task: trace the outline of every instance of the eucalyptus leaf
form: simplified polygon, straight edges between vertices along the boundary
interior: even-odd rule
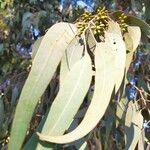
[[[146,131],[142,130],[141,136],[138,142],[138,149],[141,150],[145,150],[145,144],[146,146],[145,139],[145,132]]]
[[[122,99],[117,103],[116,114],[116,116],[121,120],[125,119],[124,118],[124,116],[126,109],[126,108],[128,101],[125,97],[120,98]],[[116,119],[116,127],[118,127],[119,123],[118,119],[117,121]]]
[[[65,131],[70,125],[74,117],[83,101],[86,94],[89,88],[91,82],[92,76],[92,69],[91,60],[88,54],[84,54],[86,55],[74,65],[71,69],[66,76],[66,77],[62,83],[62,86],[61,86],[57,96],[56,97],[52,105],[46,121],[42,130],[42,134],[56,135],[60,135],[64,133]],[[86,73],[86,77],[85,75]],[[63,119],[63,123],[62,121]]]
[[[11,133],[10,140],[8,148],[10,150],[14,149],[16,150],[20,150],[21,147],[27,132],[32,115],[40,97],[41,97],[50,81],[57,68],[58,65],[68,45],[76,35],[77,31],[76,27],[72,24],[66,23],[60,23],[53,25],[47,32],[43,38],[42,42],[40,45],[36,55],[33,61],[31,70],[29,75],[23,88],[16,110],[13,122]]]
[[[143,126],[143,116],[141,115],[141,111],[138,111],[136,107],[137,107],[135,103],[130,102],[130,103],[132,106],[133,107],[129,107],[127,111],[129,111],[129,109],[131,109],[130,114],[133,117],[129,119],[133,119],[128,121],[126,117],[126,122],[125,120],[127,126],[125,126],[125,144],[126,142],[125,150],[134,149],[135,149],[136,146],[141,137],[142,130]],[[130,123],[127,123],[128,122]]]
[[[77,140],[83,137],[89,133],[97,124],[99,121],[103,116],[106,110],[109,103],[114,86],[114,80],[115,74],[114,76],[115,61],[114,63],[115,58],[115,54],[111,47],[110,48],[108,43],[97,43],[95,51],[95,65],[96,69],[95,82],[95,89],[94,93],[93,98],[89,107],[82,121],[76,129],[69,133],[62,136],[56,136],[53,134],[49,135],[43,134],[38,134],[41,140],[57,143],[69,143],[73,141]],[[111,72],[111,76],[110,78],[110,74]]]
[[[87,44],[91,52],[95,52],[94,51],[96,47],[96,40],[92,32],[88,29],[86,32],[86,38]]]
[[[115,87],[115,92],[117,92],[122,82],[124,75],[125,70],[126,54],[126,49],[125,44],[123,40],[122,33],[121,35],[121,30],[118,23],[117,23],[113,21],[110,21],[108,22],[109,26],[107,32],[105,34],[105,40],[112,48],[112,50],[116,52],[115,63],[116,70],[115,71],[116,73],[115,84],[116,82]]]
[[[132,101],[131,100],[128,104],[127,111],[126,110],[125,124],[126,127],[130,127],[132,122],[132,119],[135,113],[136,112],[135,107]]]
[[[61,61],[60,74],[60,87],[62,83],[66,77],[66,75],[75,64],[77,62],[82,58],[84,46],[83,43],[83,38],[75,37],[72,41],[68,46],[63,57]]]
[[[128,29],[128,32],[124,34],[125,43],[126,47],[126,49],[128,52],[126,56],[126,70],[127,72],[132,61],[133,55],[138,46],[140,42],[141,36],[141,31],[139,27],[135,26],[128,26],[127,31]]]
[[[75,37],[70,43],[67,48],[61,60],[60,73],[60,87],[61,85],[63,86],[62,82],[63,82],[67,75],[71,70],[74,65],[80,60],[82,59],[83,49],[84,48],[83,43],[80,42],[80,39],[82,42],[82,39],[77,37]],[[37,137],[34,133],[30,140],[27,143],[24,148],[26,150],[30,149],[28,148],[37,149],[37,146],[39,150],[43,149],[53,149],[54,147],[55,146],[51,144],[47,145],[47,143],[39,144],[39,141]],[[42,37],[35,42],[32,52],[32,58],[33,60],[36,54],[38,49],[38,48],[42,40]],[[41,125],[42,127],[46,119],[43,119],[40,124],[37,130],[37,131],[41,131]],[[63,129],[66,130],[66,128]],[[45,118],[47,118],[46,116]]]

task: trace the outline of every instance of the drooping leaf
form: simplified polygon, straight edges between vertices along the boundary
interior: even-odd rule
[[[127,31],[128,29],[128,33],[132,40],[133,44],[132,43],[132,48],[128,47],[128,44],[127,46],[128,50],[132,51],[133,53],[135,51],[140,43],[141,37],[141,31],[139,27],[137,26],[128,26]]]
[[[86,94],[89,88],[91,82],[92,76],[92,71],[91,60],[88,54],[87,54],[73,66],[66,76],[63,82],[59,92],[52,105],[46,121],[42,130],[43,133],[45,134],[60,135],[64,133],[65,131],[69,126],[73,120],[74,117],[83,101]],[[86,73],[86,77],[85,75]],[[62,121],[63,119],[63,123]]]
[[[79,61],[82,58],[84,46],[83,43],[83,39],[78,37],[75,37],[72,41],[68,46],[63,57],[62,56],[60,71],[60,87],[61,85],[61,84],[64,80],[66,78],[66,74],[68,73],[75,63]]]
[[[119,102],[118,102],[116,110],[116,115],[118,118],[118,119],[122,120],[124,117],[125,112],[128,100],[124,97],[123,96]],[[116,128],[119,124],[119,122],[117,119],[116,122]]]
[[[95,51],[95,65],[96,69],[95,82],[95,89],[94,93],[93,98],[89,107],[82,121],[76,129],[69,133],[62,136],[56,136],[53,134],[49,135],[41,134],[38,133],[40,139],[45,141],[57,143],[68,143],[76,140],[81,138],[90,132],[97,124],[104,114],[109,103],[114,86],[114,69],[115,61],[114,63],[115,55],[115,54],[111,47],[109,47],[108,43],[97,43]],[[110,76],[111,73],[111,78]],[[109,83],[108,81],[109,79]]]
[[[126,49],[128,52],[126,56],[126,71],[128,71],[130,64],[131,64],[134,52],[137,48],[140,42],[141,36],[141,32],[139,27],[133,26],[128,26],[127,31],[128,29],[128,32],[124,34],[125,43],[126,45]]]
[[[42,42],[40,45],[36,55],[33,61],[32,67],[29,75],[24,86],[17,106],[15,114],[11,132],[11,136],[9,144],[9,148],[10,150],[14,149],[16,150],[20,150],[21,147],[23,142],[26,135],[27,129],[29,127],[29,123],[32,117],[33,112],[37,103],[39,99],[42,95],[50,81],[68,45],[76,35],[77,31],[76,27],[72,24],[64,23],[58,23],[51,27],[47,32],[43,38]]]
[[[109,43],[110,47],[112,47],[112,50],[116,52],[117,53],[115,59],[115,65],[116,69],[115,70],[116,73],[115,84],[116,82],[115,87],[115,91],[117,92],[122,82],[124,75],[125,68],[126,56],[126,49],[123,39],[121,32],[121,30],[118,23],[117,23],[113,21],[110,21],[108,22],[109,26],[107,32],[105,34],[105,41]]]
[[[132,119],[135,113],[136,112],[135,107],[132,101],[131,100],[128,104],[128,107],[126,113],[125,121],[125,125],[126,127],[130,127],[132,122]]]
[[[138,111],[136,107],[137,107],[136,104],[131,102],[130,100],[130,103],[132,103],[132,107],[129,107],[127,111],[129,111],[129,109],[131,109],[133,110],[129,112],[131,112],[130,114],[132,117],[131,123],[128,123],[128,126],[125,126],[125,150],[134,149],[135,149],[136,146],[141,136],[143,124],[143,116],[141,115],[141,111]],[[127,118],[126,121],[127,123]]]
[[[86,33],[86,38],[87,44],[91,52],[93,52],[95,50],[96,44],[96,40],[93,34],[90,30],[87,30]]]
[[[62,56],[60,71],[60,86],[63,85],[62,83],[64,80],[66,76],[75,63],[76,63],[82,58],[83,50],[84,46],[83,48],[82,38],[75,37],[68,46],[65,52],[63,58]],[[42,145],[37,143],[39,142],[39,139],[36,138],[38,137],[34,134],[31,138],[27,143],[24,148],[26,150],[30,149],[28,148],[36,149],[38,144],[38,147],[38,149],[53,149],[53,145],[46,145],[46,143],[45,143]],[[42,40],[42,37],[38,39],[34,44],[32,52],[32,58],[33,60],[35,56],[39,46]],[[42,120],[37,130],[37,131],[41,131],[41,126],[43,126],[44,122],[44,121],[46,119]],[[45,144],[45,148],[44,145],[44,144]],[[64,130],[66,130],[65,128]]]
[[[138,149],[140,150],[144,150],[145,148],[145,143],[146,145],[145,140],[145,131],[143,129],[141,132],[141,136],[138,142]]]
[[[126,64],[126,69],[127,71],[129,67],[132,60],[132,59],[134,52],[138,46],[140,42],[141,36],[141,32],[139,27],[129,26],[128,28],[128,32],[124,34],[125,44],[126,44],[126,48],[128,52],[126,58],[127,56],[126,61],[127,59]]]

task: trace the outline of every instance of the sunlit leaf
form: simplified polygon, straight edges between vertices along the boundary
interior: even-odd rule
[[[64,80],[66,78],[66,74],[68,73],[75,63],[79,61],[82,58],[84,46],[83,43],[83,39],[78,37],[75,37],[72,41],[68,46],[63,57],[62,56],[60,71],[60,87],[61,85],[61,84]]]
[[[118,119],[122,120],[120,119],[124,119],[124,115],[126,108],[128,100],[126,98],[122,97],[120,101],[118,102],[116,110],[116,117],[117,115]],[[116,122],[116,128],[119,124],[119,122],[117,119]]]
[[[126,49],[123,39],[121,32],[121,30],[118,23],[117,23],[113,21],[110,21],[108,22],[109,26],[107,32],[105,34],[105,41],[109,43],[109,46],[111,46],[114,52],[115,50],[116,54],[115,63],[116,71],[115,69],[116,73],[116,77],[115,84],[116,82],[115,91],[117,92],[122,82],[124,74],[125,69],[126,55]]]
[[[133,26],[128,26],[128,32],[124,34],[125,43],[126,47],[127,52],[128,50],[126,57],[126,71],[128,71],[130,64],[131,64],[134,52],[137,48],[140,42],[141,36],[141,32],[139,27]]]
[[[144,131],[145,133],[144,129],[141,133],[141,136],[138,142],[138,149],[140,150],[144,150],[145,148],[145,135]]]
[[[87,146],[87,142],[85,141],[81,146],[79,149],[80,150],[85,150],[85,149]]]
[[[43,38],[42,42],[33,61],[31,70],[27,80],[23,88],[16,110],[13,123],[11,132],[11,136],[9,144],[9,148],[10,150],[15,149],[17,150],[21,148],[23,142],[26,135],[27,130],[29,126],[29,123],[32,117],[33,112],[37,103],[39,99],[42,95],[50,81],[68,45],[76,35],[76,28],[73,24],[63,23],[58,23],[51,27],[47,32]]]
[[[87,30],[86,33],[86,38],[87,44],[91,52],[93,52],[95,50],[96,44],[96,40],[93,34],[92,34],[90,30]]]
[[[82,102],[83,102],[85,96],[89,88],[91,82],[92,76],[92,71],[91,60],[88,54],[86,54],[83,58],[76,63],[66,75],[66,77],[62,83],[62,85],[60,88],[60,90],[54,101],[52,105],[46,121],[42,130],[43,135],[44,134],[48,134],[59,135],[64,133],[65,131],[70,125]],[[85,75],[86,73],[86,77]],[[62,121],[63,119],[63,123]]]
[[[132,107],[130,107],[126,110],[131,112],[129,112],[130,114],[131,115],[130,117],[131,120],[131,116],[132,116],[132,118],[131,122],[127,120],[127,117],[126,120],[126,125],[127,125],[129,126],[125,126],[125,144],[126,142],[125,150],[134,149],[135,149],[136,146],[141,136],[143,124],[143,116],[141,115],[141,111],[139,111],[138,112],[137,107],[135,103],[130,102],[130,104],[132,103]],[[129,110],[130,109],[132,110]]]
[[[61,136],[56,136],[52,134],[52,136],[43,134],[38,134],[41,140],[57,143],[68,143],[74,141],[83,137],[91,131],[97,124],[104,114],[106,110],[109,103],[114,86],[114,69],[115,61],[114,63],[115,55],[115,54],[111,47],[106,43],[97,43],[95,51],[95,65],[96,69],[95,82],[95,89],[94,93],[93,98],[89,107],[82,121],[76,129],[69,133],[65,135]],[[110,76],[111,73],[111,78]],[[109,79],[109,83],[108,81]]]
[[[126,127],[130,127],[132,122],[132,119],[136,111],[135,108],[135,106],[131,100],[128,104],[127,111],[126,110],[125,124]]]

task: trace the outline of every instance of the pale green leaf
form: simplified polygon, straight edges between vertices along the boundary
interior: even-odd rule
[[[115,88],[115,92],[117,92],[122,82],[124,75],[125,68],[126,56],[126,49],[125,44],[123,40],[122,33],[121,35],[121,30],[118,23],[117,23],[113,21],[110,21],[108,22],[109,26],[107,32],[105,34],[105,40],[108,44],[109,42],[109,46],[112,47],[113,51],[117,52],[116,53],[115,64],[116,70],[114,71],[116,71],[115,86],[116,84]]]
[[[83,44],[83,39],[78,37],[75,37],[72,41],[68,46],[63,57],[61,61],[60,74],[60,87],[61,85],[61,84],[65,78],[67,73],[68,73],[75,63],[81,59],[83,54],[84,45]]]
[[[132,40],[133,44],[132,47],[133,45],[132,49],[129,50],[134,51],[135,51],[140,43],[141,37],[141,31],[139,27],[137,26],[128,26],[128,28],[127,29],[130,36]]]
[[[135,111],[136,113],[135,107],[132,101],[131,100],[128,104],[128,107],[126,113],[125,121],[125,125],[126,127],[130,127],[132,122],[132,118],[133,118]]]
[[[145,140],[145,131],[143,129],[140,137],[140,138],[138,142],[138,150],[144,150],[145,148],[145,143],[146,145]]]
[[[93,34],[90,30],[87,30],[86,33],[86,38],[87,44],[91,52],[95,52],[94,51],[96,47],[96,40]]]
[[[73,120],[74,117],[83,101],[86,94],[89,88],[91,82],[92,76],[92,69],[91,60],[88,54],[86,53],[84,57],[73,66],[66,76],[66,77],[62,83],[62,85],[60,88],[60,90],[54,101],[52,105],[46,121],[43,127],[42,132],[44,134],[60,135],[64,133],[65,131],[70,125]],[[41,149],[39,144],[39,147],[37,148]]]
[[[95,82],[95,89],[94,93],[93,98],[89,107],[82,121],[76,129],[69,133],[62,136],[56,136],[53,134],[49,135],[43,134],[38,134],[41,140],[57,143],[67,143],[72,142],[81,138],[88,134],[97,124],[103,116],[106,110],[109,103],[114,86],[114,76],[115,78],[114,72],[115,64],[114,60],[115,58],[115,54],[111,47],[106,43],[97,43],[95,51],[95,65],[96,69]],[[111,73],[111,78],[110,76]]]
[[[36,55],[33,61],[32,67],[29,75],[24,86],[17,106],[16,111],[13,122],[10,139],[9,146],[9,150],[15,149],[16,150],[20,150],[21,147],[23,142],[26,135],[27,130],[29,126],[29,123],[31,119],[36,105],[39,99],[42,95],[50,81],[51,80],[54,73],[68,45],[72,40],[75,36],[77,32],[77,28],[72,24],[64,23],[58,23],[51,27],[47,32],[43,38]]]
[[[141,32],[139,27],[133,26],[128,26],[128,32],[124,34],[125,43],[126,45],[126,49],[128,52],[126,56],[126,71],[128,71],[130,64],[131,64],[134,52],[137,48],[140,42],[141,36]]]
[[[116,116],[119,118],[117,119],[121,119],[119,120],[123,119],[126,108],[128,100],[126,98],[122,97],[121,99],[117,104],[116,112]],[[119,123],[119,122],[120,121],[116,120],[116,127],[118,127]]]
[[[62,85],[63,87],[63,84],[62,83],[67,75],[71,70],[74,65],[80,60],[81,60],[83,52],[83,43],[81,43],[82,39],[78,38],[80,37],[75,37],[68,46],[63,56],[61,61],[60,72],[60,86]],[[38,144],[39,140],[38,140],[36,135],[34,134],[31,138],[27,143],[24,148],[26,150],[30,149],[28,148],[37,149],[37,146],[39,150],[43,149],[53,149],[53,145],[48,145],[45,143],[41,145],[42,144]],[[38,48],[35,47],[39,47],[40,43],[41,42],[39,41],[43,39],[38,39],[35,43],[33,49],[33,56],[34,56]],[[41,122],[39,127],[38,127],[37,131],[41,131],[40,129],[42,125],[41,124],[44,124],[44,121]],[[65,127],[64,130],[66,130]]]
[[[85,150],[87,146],[87,142],[85,141],[81,146],[79,149],[80,150]]]
[[[143,116],[141,115],[141,111],[137,111],[137,110],[136,106],[137,107],[135,103],[132,103],[132,107],[129,108],[133,110],[132,111],[130,114],[132,117],[131,123],[130,124],[128,123],[129,126],[125,126],[125,150],[134,149],[135,149],[136,146],[141,136],[143,124]],[[129,110],[130,109],[126,110],[129,111]],[[127,119],[126,120],[127,122]]]

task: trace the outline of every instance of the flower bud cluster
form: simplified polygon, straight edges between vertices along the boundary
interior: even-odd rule
[[[89,26],[94,34],[95,35],[104,35],[104,30],[105,32],[108,28],[108,22],[110,19],[108,13],[108,12],[105,8],[105,7],[101,8],[98,8],[96,12],[95,13],[87,12],[86,12],[82,15],[81,16],[77,21],[78,33],[78,35],[81,35]],[[126,17],[124,13],[122,13],[122,14],[118,16],[117,21],[120,26],[121,29],[123,33],[127,32],[127,28],[128,24],[127,26],[126,21],[127,15]]]
[[[127,29],[128,25],[126,24],[126,20],[127,16],[123,13],[118,17],[117,21],[120,26],[121,30],[123,33],[127,32]]]

